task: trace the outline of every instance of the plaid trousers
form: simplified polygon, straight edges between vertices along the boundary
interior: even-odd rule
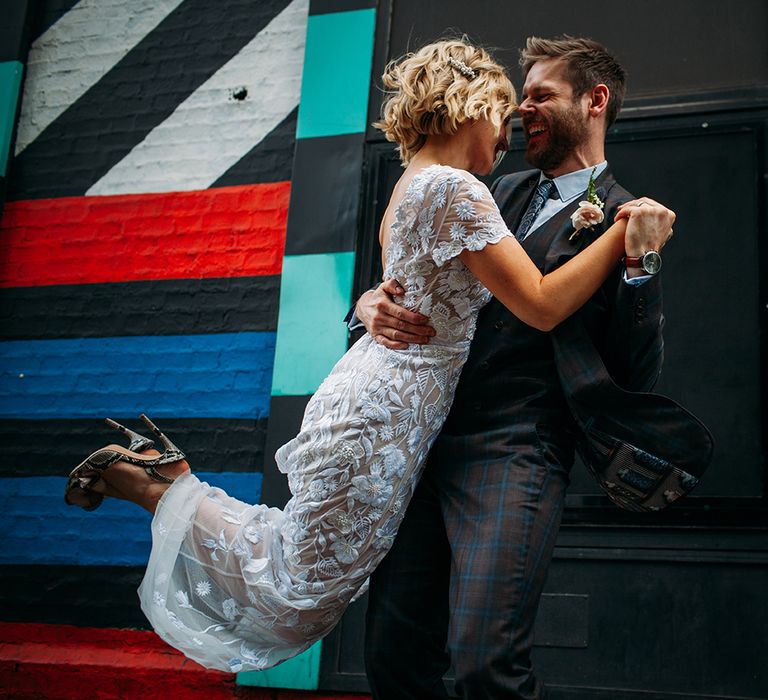
[[[530,657],[535,616],[561,518],[568,473],[573,457],[573,445],[560,430],[557,436],[537,425],[532,415],[506,427],[470,436],[440,435],[391,551],[372,577],[366,625],[366,668],[375,700],[429,700],[448,697],[442,678],[453,659],[457,693],[465,698],[543,699],[543,688],[533,673]],[[438,575],[450,569],[450,577]]]

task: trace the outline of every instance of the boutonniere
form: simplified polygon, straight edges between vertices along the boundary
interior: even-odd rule
[[[572,223],[574,227],[574,232],[569,236],[569,241],[576,241],[581,235],[581,230],[585,228],[591,229],[604,220],[604,202],[598,197],[594,181],[595,169],[593,169],[589,179],[586,200],[579,202],[579,207],[571,216]]]

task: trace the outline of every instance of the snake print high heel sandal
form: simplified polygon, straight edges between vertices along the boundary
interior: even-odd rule
[[[125,435],[129,438],[130,442],[128,450],[138,453],[145,451],[154,447],[154,441],[124,426],[109,418],[105,418],[105,423],[109,426],[117,430]]]
[[[140,418],[165,448],[160,456],[149,456],[138,454],[136,450],[146,450],[153,446],[154,442],[107,418],[107,424],[128,436],[131,441],[129,449],[116,445],[110,445],[94,452],[82,462],[70,473],[65,492],[65,503],[77,506],[89,511],[96,510],[103,500],[104,494],[92,490],[106,470],[116,462],[121,461],[143,469],[148,476],[158,482],[171,484],[173,480],[157,472],[156,467],[177,462],[185,458],[185,454],[173,444],[146,415],[141,414]]]

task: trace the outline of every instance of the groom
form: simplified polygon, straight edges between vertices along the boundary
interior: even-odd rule
[[[366,632],[366,670],[375,700],[428,700],[448,697],[441,677],[453,661],[458,692],[462,698],[537,699],[545,696],[530,663],[535,615],[556,538],[574,454],[576,428],[558,374],[550,334],[527,327],[494,299],[480,314],[470,356],[464,368],[451,413],[437,441],[393,547],[371,579]],[[542,272],[548,272],[567,261],[611,224],[618,206],[633,197],[615,182],[604,156],[605,133],[619,113],[625,90],[625,71],[604,48],[592,40],[564,37],[553,40],[529,38],[520,58],[525,80],[519,112],[527,141],[526,160],[537,169],[502,177],[491,188],[505,220]],[[634,206],[626,237],[626,260],[580,312],[591,340],[616,383],[631,391],[649,391],[659,375],[663,356],[661,294],[657,254],[671,233],[665,208],[645,198]],[[355,312],[371,334],[390,348],[429,341],[428,319],[393,304],[389,295],[397,292],[397,281],[391,280],[360,297]],[[571,216],[584,198],[593,171],[598,195],[605,204],[605,222],[571,240]]]

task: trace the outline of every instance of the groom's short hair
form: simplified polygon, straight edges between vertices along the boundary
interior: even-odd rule
[[[574,97],[579,97],[602,82],[608,87],[610,95],[606,111],[606,124],[609,128],[616,120],[622,105],[626,88],[626,72],[612,54],[602,45],[591,39],[563,35],[552,39],[546,39],[538,37],[529,37],[526,42],[526,47],[520,51],[520,64],[525,77],[533,65],[540,60],[556,58],[564,60],[567,66],[566,76],[573,88]]]

